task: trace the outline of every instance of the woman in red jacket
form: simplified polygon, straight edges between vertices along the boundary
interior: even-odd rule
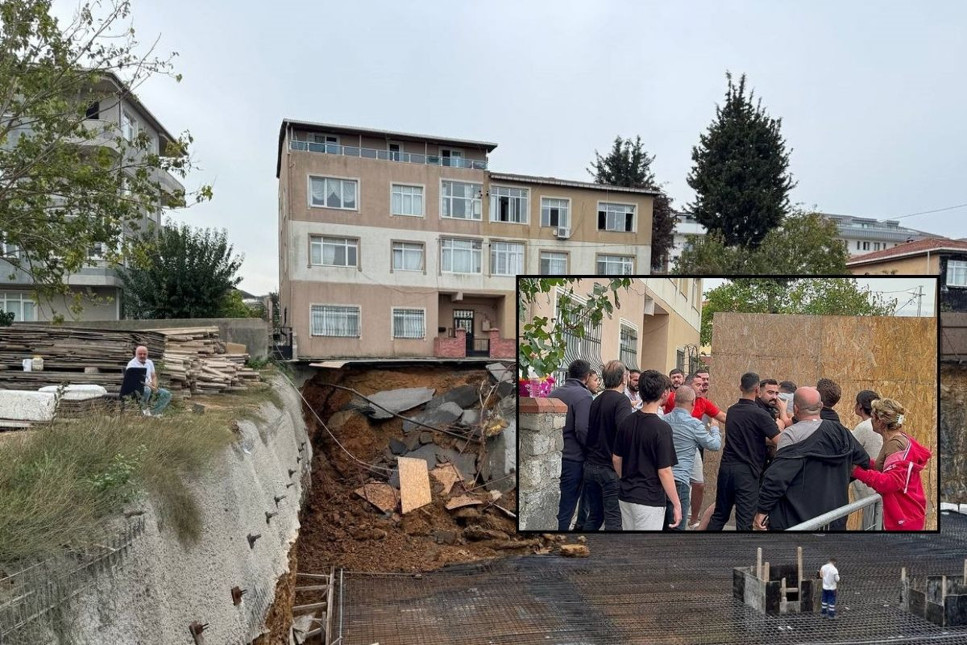
[[[872,423],[874,431],[883,436],[883,449],[876,462],[877,466],[882,465],[882,472],[855,467],[852,474],[858,480],[868,485],[883,497],[883,528],[888,531],[915,531],[924,529],[926,501],[920,474],[931,454],[929,450],[901,431],[906,411],[901,404],[891,399],[879,399],[872,402]]]

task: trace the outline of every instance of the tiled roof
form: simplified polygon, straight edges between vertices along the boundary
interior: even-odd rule
[[[902,244],[889,248],[854,257],[847,261],[847,266],[855,266],[870,263],[907,257],[947,251],[967,252],[967,241],[944,238],[928,238]]]

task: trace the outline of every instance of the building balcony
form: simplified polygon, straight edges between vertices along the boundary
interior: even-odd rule
[[[333,143],[321,143],[296,140],[291,140],[290,145],[290,150],[304,151],[353,157],[382,160],[423,165],[430,165],[481,170],[487,170],[487,161],[469,159],[458,157],[400,152],[354,146],[346,146]]]

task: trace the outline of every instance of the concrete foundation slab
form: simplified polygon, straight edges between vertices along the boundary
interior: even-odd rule
[[[381,392],[368,396],[368,398],[383,407],[377,407],[369,403],[360,410],[374,419],[388,419],[394,417],[390,412],[400,413],[431,401],[434,395],[434,390],[429,388],[403,388],[399,389]],[[381,408],[387,408],[389,412]]]

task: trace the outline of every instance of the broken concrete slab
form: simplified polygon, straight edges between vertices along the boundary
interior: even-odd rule
[[[498,383],[497,387],[495,391],[496,396],[502,398],[509,396],[516,393],[516,383],[509,381],[503,381]]]
[[[517,486],[516,468],[517,460],[517,428],[516,419],[511,418],[509,424],[501,433],[486,440],[486,449],[481,458],[481,473],[486,484],[487,490],[504,492],[508,492]]]
[[[390,438],[389,448],[393,455],[400,456],[405,455],[409,449],[406,444],[402,441],[396,438]]]
[[[449,390],[446,392],[433,398],[426,406],[427,411],[434,409],[445,403],[451,402],[455,403],[462,408],[467,408],[480,403],[479,387],[475,385],[463,385]]]
[[[426,462],[421,459],[416,459],[404,457],[398,457],[400,480],[401,512],[404,514],[428,504],[432,501],[428,470]]]
[[[437,446],[432,444],[422,446],[416,450],[407,453],[405,457],[413,459],[419,459],[426,462],[428,469],[436,468],[437,464]]]
[[[493,363],[487,365],[486,368],[495,382],[514,382],[515,371],[514,364]]]
[[[469,410],[465,410],[461,416],[460,421],[462,424],[470,426],[479,423],[481,414],[480,415],[480,410],[474,409]]]
[[[448,496],[454,484],[459,481],[463,481],[463,477],[452,464],[448,463],[431,470],[430,474],[443,485],[442,495]]]
[[[393,418],[393,413],[400,413],[426,403],[433,398],[435,390],[428,388],[403,388],[399,389],[380,392],[366,396],[372,401],[359,410],[376,420]]]
[[[56,395],[59,393],[61,401],[85,401],[106,396],[107,392],[106,388],[99,385],[91,384],[70,384],[65,387],[57,386],[47,386],[39,388],[39,392],[51,393]]]
[[[419,442],[424,445],[429,444],[434,442],[434,437],[432,432],[428,431],[423,431],[419,433]]]
[[[391,512],[395,510],[399,501],[397,491],[388,484],[376,483],[368,483],[353,492],[370,503],[383,512]]]
[[[420,429],[425,429],[424,425],[419,425],[413,421],[417,421],[421,423],[435,428],[446,426],[462,416],[463,410],[461,407],[452,402],[447,402],[432,410],[425,411],[412,419],[403,421],[403,430],[408,433]]]
[[[471,482],[475,479],[477,472],[476,463],[477,459],[475,454],[471,453],[460,453],[453,449],[438,447],[436,449],[437,461],[440,463],[452,463],[457,469],[465,481]]]
[[[403,438],[403,442],[408,452],[418,449],[421,445],[420,440],[420,433],[411,433]]]
[[[53,420],[56,409],[56,397],[53,393],[10,390],[0,390],[0,419],[43,422]]]

